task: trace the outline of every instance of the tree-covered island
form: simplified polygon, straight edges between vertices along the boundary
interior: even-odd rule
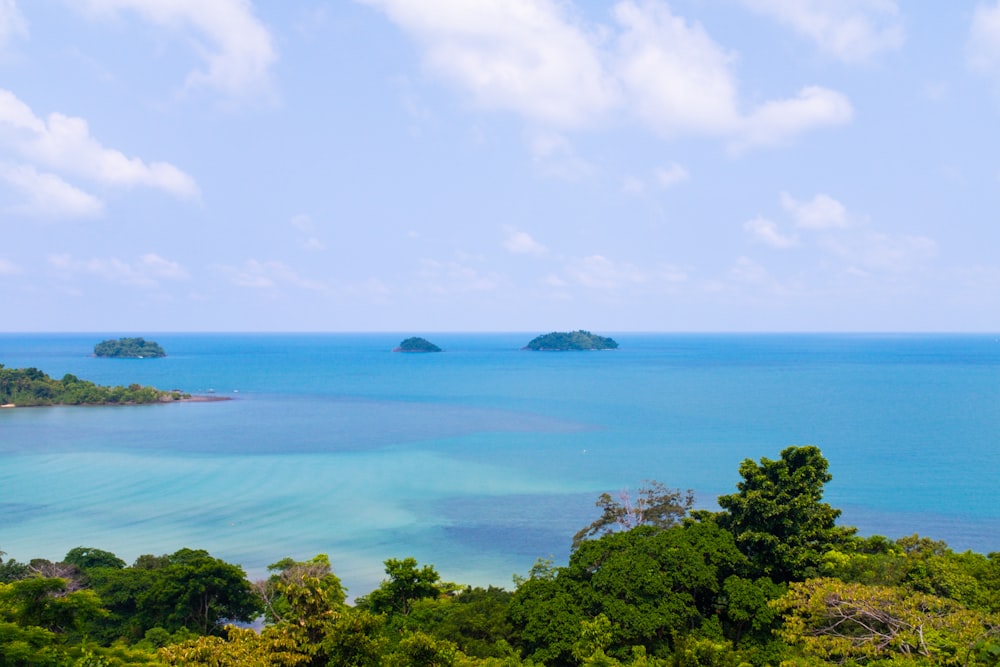
[[[565,565],[539,559],[525,577],[515,577],[515,590],[464,586],[444,580],[434,567],[410,557],[384,560],[385,577],[377,588],[348,602],[344,586],[324,553],[302,561],[287,556],[268,566],[266,578],[251,582],[242,568],[190,547],[164,555],[143,554],[131,566],[113,553],[88,546],[74,547],[57,563],[39,557],[26,562],[0,558],[0,666],[27,667],[721,667],[996,667],[1000,664],[1000,553],[955,552],[942,542],[914,535],[893,540],[879,535],[859,537],[851,527],[837,524],[841,512],[822,501],[824,485],[831,480],[826,460],[815,446],[785,448],[778,459],[743,460],[735,492],[718,497],[718,511],[694,509],[693,494],[649,480],[636,493],[602,494],[596,502],[601,517],[578,532]],[[244,627],[257,618],[260,628]]]
[[[422,353],[439,352],[443,351],[440,347],[421,337],[411,337],[402,341],[399,346],[394,349],[393,352],[414,353]]]
[[[141,337],[125,337],[115,340],[110,338],[95,345],[94,354],[99,357],[120,358],[157,358],[166,356],[165,350],[157,343],[153,341],[147,341]]]
[[[136,405],[187,400],[192,398],[190,394],[174,390],[166,391],[133,383],[127,386],[102,386],[86,380],[82,380],[71,374],[64,375],[62,379],[55,379],[36,368],[14,369],[6,368],[0,363],[0,405],[7,407],[18,407],[68,405]]]
[[[523,349],[535,351],[601,350],[618,349],[618,343],[609,337],[602,337],[581,329],[573,332],[554,332],[538,336],[530,341]]]

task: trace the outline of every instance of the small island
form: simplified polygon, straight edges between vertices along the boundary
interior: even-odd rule
[[[118,358],[152,358],[165,357],[166,353],[160,345],[153,341],[147,341],[141,337],[126,337],[115,340],[111,339],[105,340],[95,345],[94,354],[99,357]]]
[[[402,341],[399,346],[394,349],[393,352],[414,353],[419,353],[442,352],[441,348],[427,340],[419,337],[411,337]]]
[[[533,339],[522,349],[534,351],[559,351],[582,350],[605,350],[618,348],[618,343],[611,338],[594,335],[582,329],[574,332],[554,332],[539,336]]]
[[[178,390],[164,391],[153,387],[134,384],[127,386],[104,386],[80,379],[68,373],[60,380],[52,378],[37,368],[11,369],[0,364],[0,408],[66,405],[141,405],[179,401],[222,400],[191,396]]]

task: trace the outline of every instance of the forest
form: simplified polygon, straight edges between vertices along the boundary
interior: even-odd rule
[[[130,566],[111,552],[91,547],[72,548],[61,561],[0,559],[0,666],[129,666],[133,665],[274,666],[700,667],[921,666],[994,666],[1000,664],[1000,553],[955,552],[944,543],[916,535],[893,539],[877,535],[862,537],[853,528],[837,524],[841,512],[823,501],[824,485],[831,480],[826,459],[815,446],[786,447],[777,459],[743,460],[735,492],[718,498],[718,511],[695,509],[694,494],[649,480],[636,491],[602,495],[596,500],[597,518],[576,534],[567,564],[538,560],[511,590],[465,586],[444,580],[434,567],[406,557],[386,559],[381,586],[350,601],[326,554],[302,560],[287,557],[269,566],[267,579],[250,582],[241,567],[186,547],[168,555],[142,555]]]
[[[36,368],[12,369],[0,365],[0,404],[22,407],[31,406],[76,405],[138,405],[190,398],[190,394],[174,391],[163,391],[152,387],[133,384],[126,386],[105,386],[81,379],[71,374],[65,374],[62,379],[55,379]]]

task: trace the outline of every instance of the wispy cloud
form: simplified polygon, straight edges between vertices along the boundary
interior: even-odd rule
[[[744,229],[757,241],[772,247],[782,249],[791,247],[796,245],[797,241],[794,237],[785,235],[779,231],[777,223],[768,219],[759,216],[744,223]]]
[[[655,172],[656,183],[662,188],[671,188],[684,182],[690,180],[690,175],[687,169],[676,163],[672,163],[670,166],[657,168]]]
[[[21,194],[21,202],[7,208],[10,212],[34,217],[56,219],[90,218],[100,216],[104,210],[104,205],[99,199],[69,184],[55,174],[38,172],[32,165],[18,165],[0,164],[0,178]]]
[[[196,52],[205,60],[205,67],[189,72],[186,82],[189,87],[212,87],[234,97],[270,91],[270,68],[278,58],[272,38],[266,26],[254,16],[251,3],[246,0],[139,0],[74,0],[71,4],[85,9],[95,16],[114,16],[126,10],[134,12],[147,21],[170,30],[193,28],[194,34],[185,35],[194,42]],[[200,35],[202,41],[195,40],[195,34]]]
[[[239,265],[216,265],[216,269],[227,275],[231,284],[240,287],[265,290],[273,290],[284,286],[316,291],[322,291],[328,289],[325,283],[301,276],[297,271],[283,262],[276,260],[270,260],[260,261],[252,258]]]
[[[978,4],[974,12],[967,47],[967,56],[969,65],[976,71],[993,76],[1000,76],[1000,0],[990,4]]]
[[[861,277],[873,274],[897,274],[916,270],[938,255],[938,245],[933,239],[918,235],[898,235],[882,233],[872,231],[841,238],[829,238],[824,240],[825,247],[848,264],[850,272]]]
[[[866,62],[881,53],[901,48],[905,40],[905,34],[896,0],[838,0],[834,2],[827,0],[740,0],[749,9],[773,18],[814,42],[820,50],[841,61],[848,63]]]
[[[15,0],[0,0],[0,49],[2,49],[9,41],[15,37],[25,37],[28,33],[28,25],[18,8]]]
[[[415,286],[418,290],[440,295],[482,291],[494,291],[506,283],[506,279],[498,273],[485,271],[473,265],[469,258],[457,260],[442,261],[424,257],[420,262],[417,282]]]
[[[782,207],[791,214],[797,227],[814,230],[844,228],[849,226],[850,222],[847,210],[843,204],[830,196],[821,193],[816,195],[810,201],[798,201],[786,192],[782,192],[780,196]]]
[[[99,277],[109,282],[139,287],[150,288],[159,286],[163,281],[176,281],[189,279],[189,274],[179,263],[166,259],[156,253],[148,253],[139,257],[137,261],[129,262],[114,258],[104,258],[78,259],[67,253],[52,255],[48,258],[49,265],[55,269],[70,276],[81,275],[91,275]]]
[[[507,235],[503,243],[504,248],[514,254],[523,254],[539,256],[544,255],[548,253],[548,248],[534,239],[531,235],[526,232],[510,227],[505,227]]]
[[[4,258],[0,258],[0,275],[14,275],[19,274],[23,271],[20,266],[13,262]]]

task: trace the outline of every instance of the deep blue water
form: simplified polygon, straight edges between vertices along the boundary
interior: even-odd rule
[[[286,556],[302,559],[326,552],[353,595],[364,594],[380,581],[384,558],[412,556],[435,565],[446,580],[509,586],[512,573],[525,573],[538,556],[564,561],[572,534],[595,517],[595,497],[650,479],[695,490],[700,506],[713,507],[716,495],[734,491],[741,459],[775,458],[790,444],[816,444],[831,462],[826,500],[843,510],[842,523],[891,537],[919,532],[963,550],[1000,551],[1000,336],[992,335],[717,335],[613,334],[621,349],[597,353],[531,353],[518,350],[535,334],[428,334],[445,353],[408,356],[389,352],[406,334],[151,334],[171,355],[164,359],[112,360],[88,356],[103,334],[0,334],[0,363],[10,367],[35,366],[58,378],[67,372],[105,385],[136,382],[234,398],[224,402],[120,408],[0,409],[0,548],[21,561],[34,557],[60,558],[72,547],[84,545],[110,550],[127,560],[189,546],[244,565],[253,577],[263,575],[265,566]]]

